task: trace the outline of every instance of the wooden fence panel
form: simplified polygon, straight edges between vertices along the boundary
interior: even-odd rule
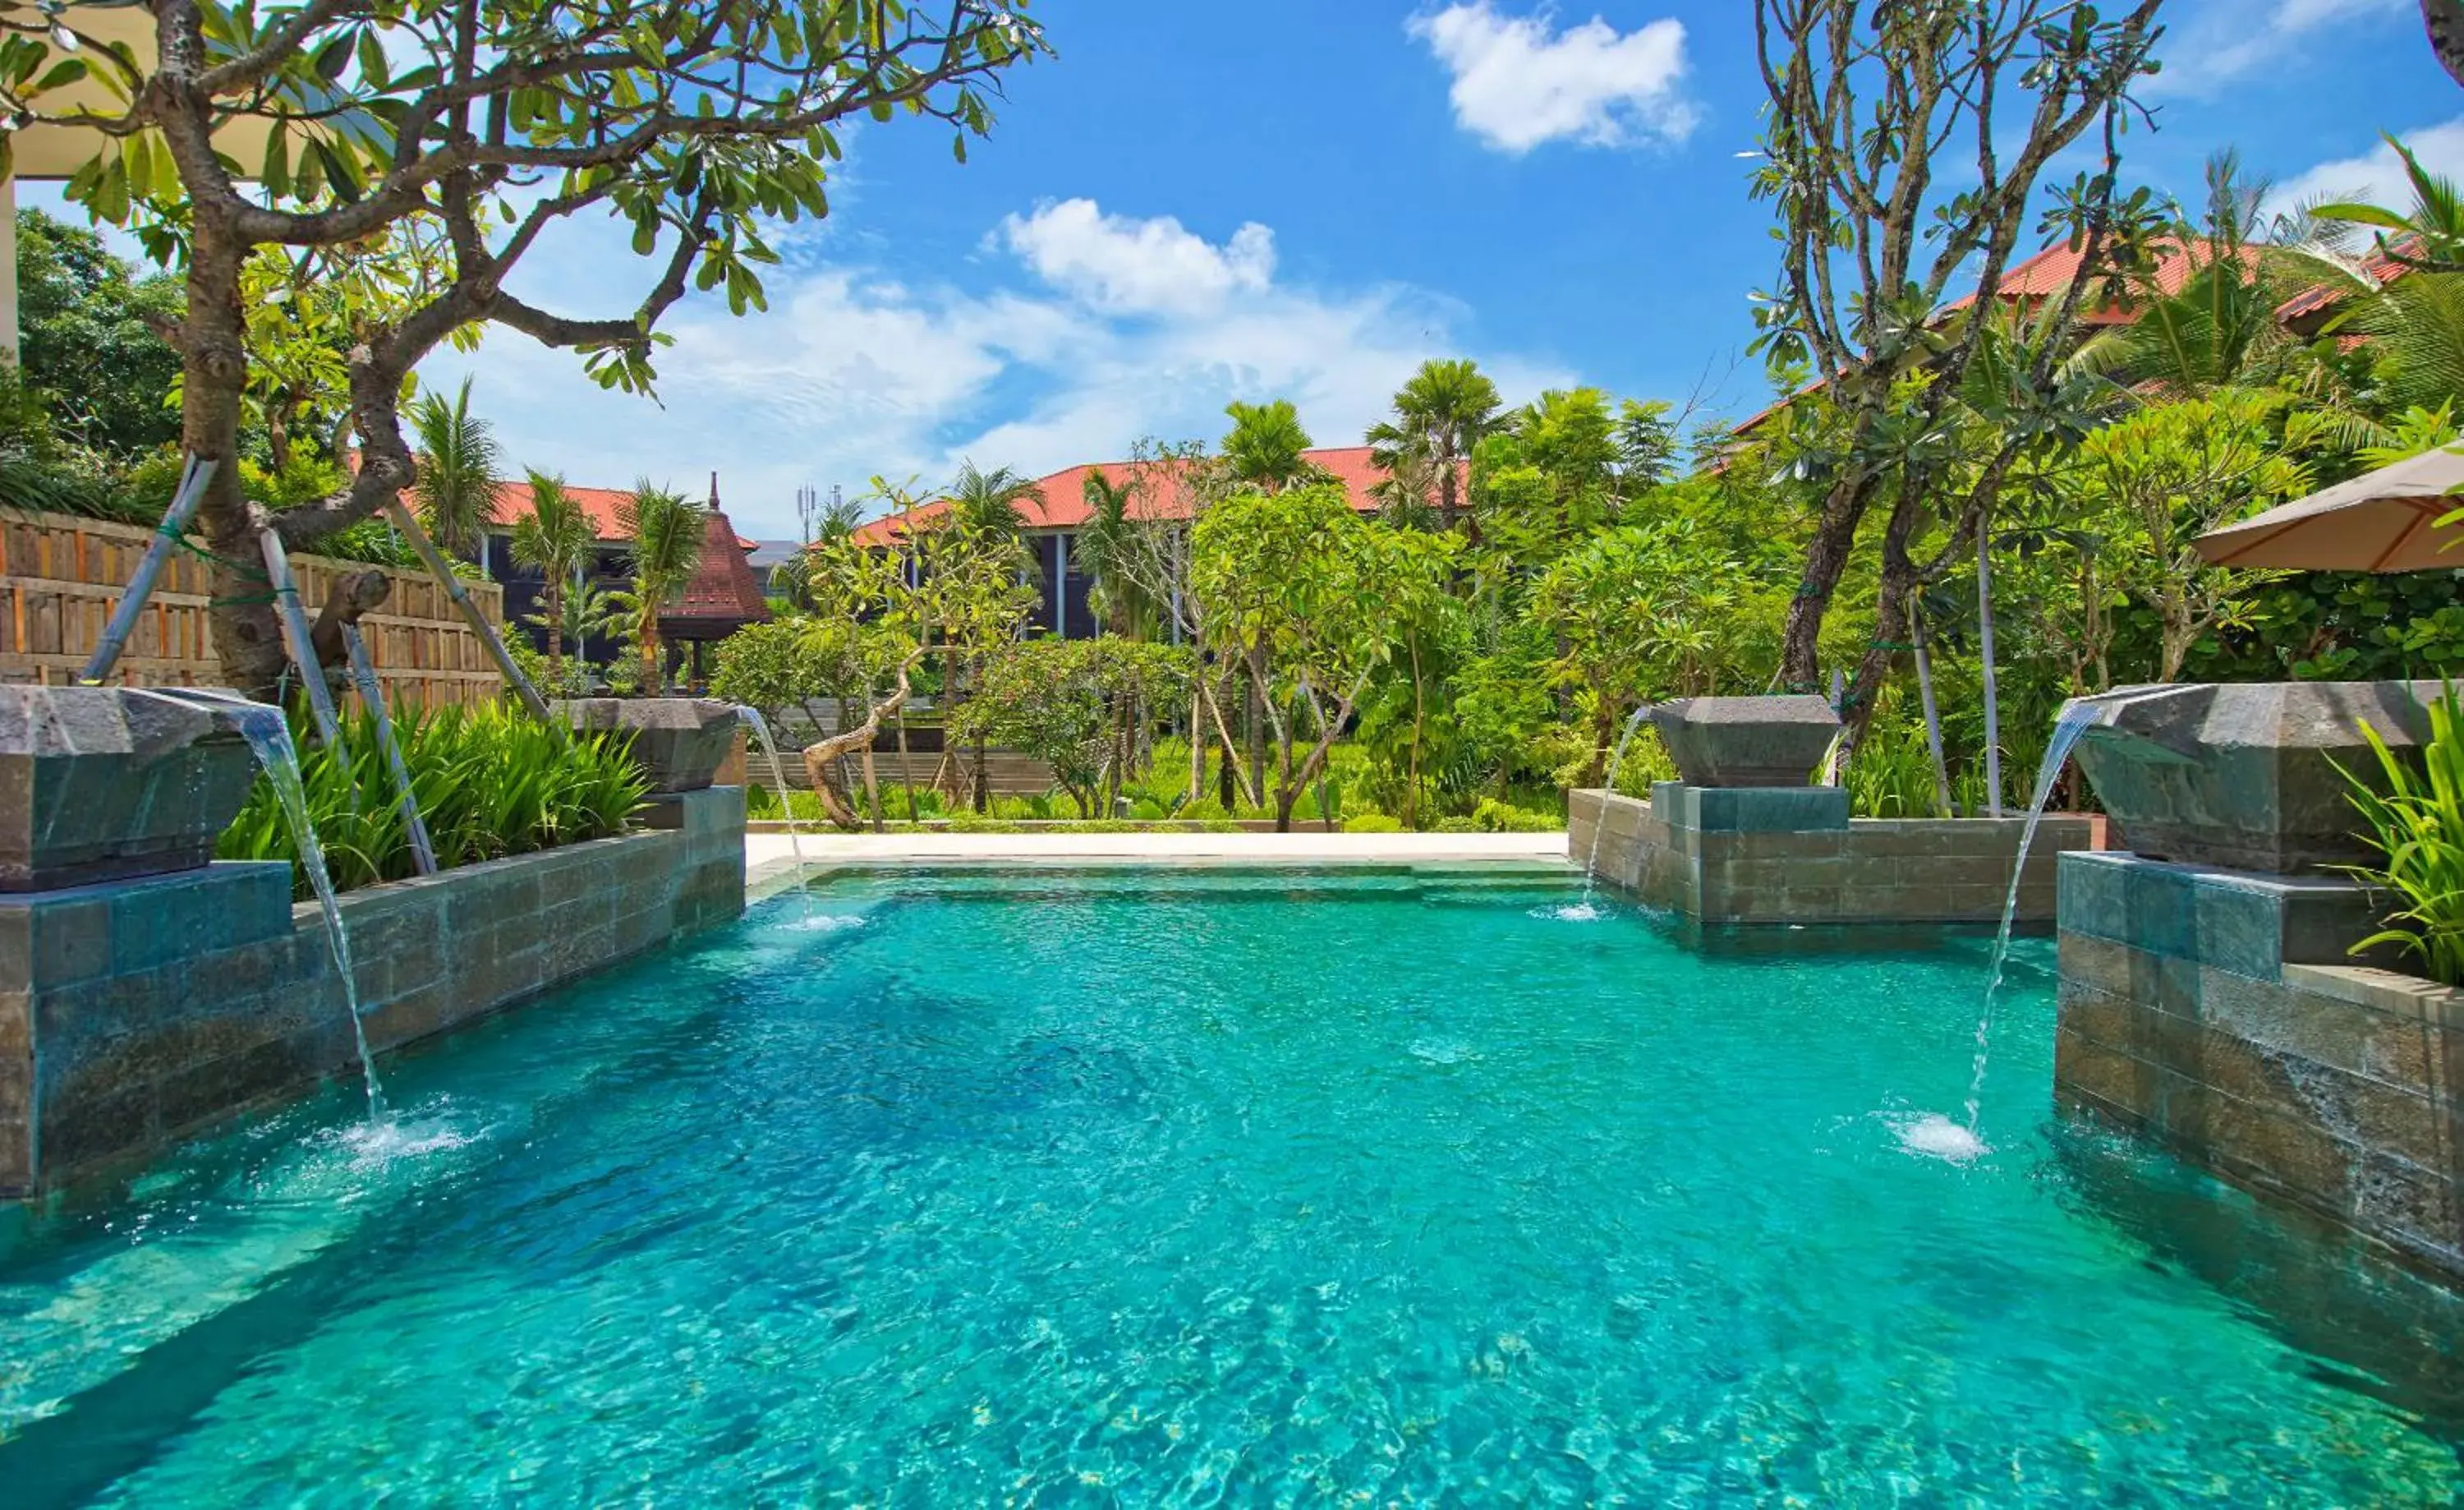
[[[45,513],[0,515],[0,682],[71,684],[84,666],[153,533],[142,527]],[[417,568],[387,568],[394,589],[380,611],[362,619],[363,634],[387,698],[397,710],[491,702],[503,692],[502,677],[440,584]],[[174,553],[119,662],[116,677],[124,685],[211,686],[223,680],[208,628],[211,575],[207,561],[186,551]],[[364,568],[359,564],[297,553],[291,559],[305,608],[313,620],[337,575]],[[503,632],[502,588],[473,579],[465,586],[487,617]]]

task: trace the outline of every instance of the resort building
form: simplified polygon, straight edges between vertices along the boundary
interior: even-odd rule
[[[1038,479],[1033,494],[1022,500],[1025,541],[1034,560],[1041,600],[1028,630],[1067,638],[1092,638],[1101,631],[1088,600],[1094,580],[1083,569],[1083,556],[1073,547],[1093,513],[1086,492],[1089,478],[1099,476],[1117,486],[1131,483],[1137,469],[1130,462],[1109,462],[1069,467]],[[1381,506],[1377,489],[1389,477],[1374,460],[1369,447],[1310,449],[1303,456],[1344,487],[1354,509],[1374,513]],[[870,547],[896,548],[915,530],[927,527],[949,512],[946,500],[928,502],[907,512],[869,522],[856,531],[855,540]],[[1137,519],[1186,517],[1186,503],[1166,489],[1141,499],[1133,506]]]
[[[538,568],[516,560],[511,544],[517,528],[534,510],[533,493],[528,481],[510,481],[499,490],[495,520],[484,527],[480,564],[490,578],[503,587],[506,625],[524,633],[535,646],[544,649],[545,632],[535,620],[541,611],[544,578]],[[632,580],[627,533],[622,522],[622,507],[632,495],[627,490],[567,484],[564,491],[587,513],[599,542],[586,584],[604,593],[628,590]],[[715,570],[727,579],[723,584],[714,575],[703,597],[737,605],[749,589],[753,607],[760,606],[767,575],[742,560],[712,566],[708,549],[731,541],[739,558],[750,555],[759,544],[734,531],[720,506],[716,475],[713,474],[707,507],[716,522],[710,530],[703,573],[696,576],[696,588],[703,587],[700,576]],[[566,648],[596,666],[611,662],[618,650],[617,636],[594,633]]]

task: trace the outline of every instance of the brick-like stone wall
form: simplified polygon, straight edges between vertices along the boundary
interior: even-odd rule
[[[2186,1160],[2260,1194],[2289,1201],[2363,1235],[2449,1283],[2464,1282],[2458,1086],[2464,1072],[2464,995],[2350,958],[2351,944],[2378,931],[2374,908],[2357,885],[2323,877],[2285,877],[2153,861],[2127,855],[2068,855],[2060,867],[2059,997],[2055,1090],[2057,1101],[2159,1142]]]
[[[318,907],[292,903],[287,863],[218,863],[204,870],[131,882],[0,898],[0,1195],[25,1194],[149,1152],[209,1122],[356,1067],[356,1049]],[[715,788],[665,800],[649,815],[660,828],[361,890],[341,899],[371,1047],[386,1050],[441,1032],[651,947],[737,918],[744,907],[743,790]]]
[[[1851,820],[1846,790],[1833,787],[1770,789],[1695,788],[1659,783],[1649,803],[1589,789],[1570,793],[1570,855],[1581,864],[1596,853],[1598,876],[1646,901],[1708,924],[1998,922],[2005,908],[2024,819]],[[2061,853],[2092,848],[2097,834],[2088,818],[2057,813],[2040,824],[2019,890],[2018,921],[2043,923],[2054,917],[2056,861]]]

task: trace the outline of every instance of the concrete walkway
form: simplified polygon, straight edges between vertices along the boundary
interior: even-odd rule
[[[1182,862],[1327,865],[1335,864],[1453,863],[1466,861],[1564,861],[1569,857],[1566,833],[1465,834],[1222,833],[1074,833],[1045,832],[1030,833],[916,833],[875,834],[805,834],[802,840],[807,860],[820,866],[915,863],[1005,862],[1096,864],[1165,864]],[[793,862],[788,835],[755,833],[746,838],[748,871]]]

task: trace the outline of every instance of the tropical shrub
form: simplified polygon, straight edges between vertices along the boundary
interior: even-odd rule
[[[1844,773],[1854,817],[1905,819],[1947,816],[1940,811],[1941,793],[1937,785],[1927,738],[1923,723],[1883,719],[1879,714],[1857,759]]]
[[[949,726],[955,738],[996,744],[1045,762],[1082,817],[1110,816],[1111,799],[1119,795],[1127,773],[1138,761],[1144,729],[1156,714],[1184,702],[1194,659],[1188,649],[1107,635],[1088,640],[1035,639],[1018,642],[986,658],[975,694],[951,713]]]
[[[1555,813],[1516,807],[1493,798],[1481,800],[1471,815],[1471,821],[1481,833],[1551,833],[1565,830],[1565,818]]]
[[[1400,820],[1381,812],[1363,812],[1346,819],[1342,825],[1342,832],[1349,833],[1395,833],[1404,832]]]
[[[618,735],[565,735],[501,705],[403,713],[394,727],[440,866],[447,869],[621,833],[649,788]],[[340,750],[314,743],[304,718],[294,713],[292,733],[313,826],[336,888],[345,890],[416,874],[407,827],[369,715],[346,720]],[[261,777],[216,849],[221,859],[292,861],[296,896],[312,894],[285,816],[270,783]]]
[[[2362,836],[2382,858],[2376,866],[2354,868],[2354,877],[2398,904],[2384,919],[2389,926],[2354,946],[2354,954],[2387,944],[2419,959],[2430,976],[2444,985],[2464,988],[2464,722],[2453,688],[2429,707],[2431,736],[2422,750],[2420,769],[2396,755],[2373,727],[2362,725],[2378,763],[2377,783],[2356,772],[2344,772],[2365,827]]]

